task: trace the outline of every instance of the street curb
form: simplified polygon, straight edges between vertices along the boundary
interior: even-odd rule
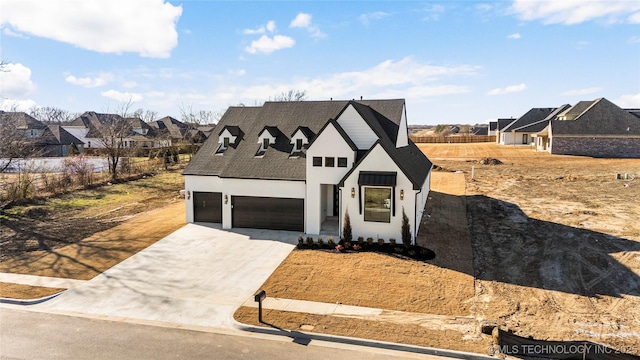
[[[0,297],[0,303],[10,304],[15,305],[24,305],[24,306],[41,304],[60,295],[67,290],[62,291],[55,294],[40,298],[34,299],[22,299],[4,298]]]
[[[232,326],[239,330],[252,333],[271,335],[286,337],[291,338],[294,342],[306,345],[312,340],[329,342],[342,344],[397,351],[417,354],[448,357],[458,359],[483,360],[495,360],[496,358],[479,354],[459,351],[425,347],[396,343],[333,335],[303,332],[302,331],[281,329],[273,327],[272,328],[260,327],[241,323],[232,318]]]

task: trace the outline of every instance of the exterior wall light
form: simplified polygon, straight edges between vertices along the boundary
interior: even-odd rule
[[[228,202],[228,195],[225,195],[224,198],[224,204],[227,204]]]
[[[400,199],[403,200],[404,198],[404,191],[405,190],[401,189],[400,194]]]
[[[191,196],[191,193],[188,189],[186,193],[187,197],[187,200],[189,200]]]
[[[351,197],[354,198],[355,196],[355,188],[352,187],[351,192]]]

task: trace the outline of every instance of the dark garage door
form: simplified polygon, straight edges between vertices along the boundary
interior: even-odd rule
[[[222,223],[222,193],[218,192],[193,192],[194,200],[194,222],[201,222]]]
[[[232,196],[232,226],[243,228],[254,228],[284,230],[304,231],[304,199],[279,198]]]

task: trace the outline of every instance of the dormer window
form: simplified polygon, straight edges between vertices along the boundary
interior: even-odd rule
[[[259,157],[264,156],[270,145],[274,145],[278,136],[281,136],[281,134],[277,127],[271,126],[265,126],[259,134],[258,143],[261,145],[255,155]]]
[[[307,127],[301,127],[303,126],[297,128],[291,136],[291,142],[292,146],[291,155],[293,157],[299,156],[303,151],[305,145],[308,145],[315,134]]]
[[[268,138],[264,138],[263,141],[262,146],[262,150],[265,151],[267,150],[270,144],[270,139]]]
[[[219,134],[219,137],[218,141],[220,145],[219,146],[215,154],[221,154],[231,147],[235,148],[241,139],[243,134],[239,127],[235,126],[225,126]]]
[[[294,152],[298,152],[302,150],[303,144],[303,139],[296,139],[295,147],[294,148]]]

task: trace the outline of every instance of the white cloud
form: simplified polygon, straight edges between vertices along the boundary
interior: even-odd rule
[[[577,24],[597,19],[602,19],[608,22],[613,22],[626,21],[633,23],[640,21],[640,15],[637,14],[640,9],[640,1],[616,0],[592,0],[588,1],[580,0],[514,0],[510,10],[523,20],[540,20],[545,24],[554,24],[561,23],[567,25]]]
[[[79,78],[72,75],[68,75],[65,79],[69,83],[87,88],[93,88],[103,86],[109,82],[113,80],[113,75],[109,73],[103,73],[94,78],[89,77]]]
[[[3,29],[3,33],[8,36],[13,37],[27,39],[29,38],[23,34],[12,31],[10,28],[7,27]]]
[[[312,17],[310,14],[303,13],[299,13],[294,20],[290,23],[290,27],[295,28],[297,27],[302,28],[306,28],[310,26]]]
[[[428,14],[421,20],[426,21],[436,21],[440,19],[440,15],[445,12],[445,7],[441,5],[437,4],[436,4],[424,8],[422,11]]]
[[[31,69],[19,63],[7,63],[0,73],[0,97],[12,99],[21,99],[26,97],[35,89],[35,85],[31,79]]]
[[[273,83],[251,86],[244,89],[236,89],[239,98],[246,99],[250,102],[256,100],[264,100],[276,94],[293,89],[306,90],[310,98],[319,99],[349,99],[361,96],[368,98],[387,98],[391,97],[414,98],[421,98],[469,92],[468,88],[464,86],[437,83],[439,80],[450,77],[463,77],[474,76],[478,70],[477,66],[464,65],[447,67],[422,64],[409,57],[397,61],[388,60],[368,69],[360,71],[343,72],[310,79],[300,79],[292,82]]]
[[[579,96],[597,93],[603,90],[599,87],[590,87],[592,88],[588,88],[573,90],[566,91],[560,94],[563,96]]]
[[[246,47],[245,50],[249,53],[253,54],[260,53],[269,54],[274,51],[286,48],[290,48],[294,46],[295,40],[287,36],[279,35],[275,35],[274,37],[270,37],[266,35],[264,35],[259,39],[251,42],[251,45]]]
[[[231,75],[236,76],[244,76],[246,74],[246,70],[242,69],[237,69],[239,70],[230,70],[227,72]]]
[[[523,91],[527,88],[525,83],[520,84],[516,85],[511,85],[504,88],[497,88],[493,89],[486,93],[486,95],[502,95],[506,94],[519,92]]]
[[[31,109],[37,106],[37,104],[34,100],[30,99],[21,100],[11,99],[3,99],[0,102],[0,110],[5,111],[16,111],[27,112]]]
[[[640,11],[635,13],[634,13],[629,16],[628,18],[628,22],[631,23],[636,24],[640,23]]]
[[[275,21],[271,20],[265,25],[262,25],[255,29],[247,29],[243,30],[243,34],[247,35],[266,34],[264,33],[269,32],[273,33],[274,32],[276,28]]]
[[[138,102],[143,100],[143,96],[138,93],[122,92],[115,90],[111,89],[106,91],[101,92],[102,96],[124,103],[129,102]]]
[[[371,22],[379,20],[384,18],[390,16],[390,14],[385,12],[379,11],[375,12],[373,12],[360,15],[358,19],[362,24],[367,25]]]
[[[614,103],[623,108],[640,108],[640,93],[636,94],[633,94],[623,95],[619,98],[613,101]]]
[[[140,0],[136,1],[118,0],[69,1],[3,0],[0,18],[0,25],[7,25],[16,31],[67,43],[89,50],[105,53],[137,52],[144,57],[169,57],[172,49],[177,45],[178,39],[176,24],[182,13],[182,6],[174,6],[163,0]]]
[[[521,37],[522,36],[518,33],[513,33],[515,34],[511,34],[506,37],[509,39],[520,39]]]
[[[294,20],[290,23],[290,28],[302,28],[306,29],[312,37],[317,38],[323,38],[327,36],[320,30],[318,26],[312,24],[312,15],[304,13],[299,13]]]
[[[121,85],[125,88],[129,88],[128,89],[137,87],[138,85],[139,84],[135,81],[126,81]]]

